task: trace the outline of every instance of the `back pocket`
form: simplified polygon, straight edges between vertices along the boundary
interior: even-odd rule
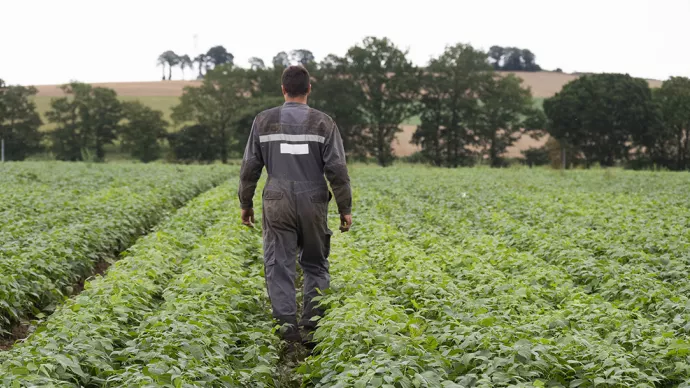
[[[287,202],[282,191],[265,190],[263,196],[263,212],[267,219],[272,222],[279,222],[288,216],[287,208]]]
[[[314,216],[318,223],[327,228],[327,219],[329,203],[331,198],[331,194],[329,190],[321,190],[310,195],[310,200],[313,205]]]

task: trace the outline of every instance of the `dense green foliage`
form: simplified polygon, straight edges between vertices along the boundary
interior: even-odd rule
[[[132,101],[123,103],[123,111],[126,122],[122,124],[119,131],[120,135],[121,148],[125,151],[129,151],[132,156],[143,162],[150,162],[158,159],[161,155],[162,150],[161,141],[168,136],[167,129],[168,123],[162,117],[162,112],[154,110],[138,101]]]
[[[14,86],[6,86],[0,78],[0,137],[5,143],[4,159],[8,161],[22,161],[28,156],[40,150],[41,135],[39,131],[42,122],[36,110],[36,106],[32,99],[38,91],[34,87]]]
[[[661,88],[655,91],[655,98],[660,107],[663,126],[655,131],[648,131],[636,139],[638,143],[645,147],[651,162],[673,168],[677,170],[685,170],[690,168],[690,79],[683,77],[671,77],[668,81],[664,82]]]
[[[369,154],[376,158],[379,164],[383,166],[389,165],[393,160],[391,145],[397,133],[401,131],[399,125],[418,111],[414,103],[418,97],[420,88],[418,71],[406,57],[407,53],[402,51],[386,38],[381,39],[370,37],[364,40],[361,45],[357,45],[349,49],[345,57],[350,82],[362,88],[363,94],[358,106],[364,120],[366,130],[365,132],[364,145]]]
[[[6,384],[69,386],[183,386],[204,382],[210,386],[233,386],[274,387],[272,369],[277,362],[276,339],[271,332],[272,324],[263,287],[260,253],[260,233],[243,227],[237,221],[239,216],[234,185],[225,184],[198,197],[129,249],[105,276],[91,281],[80,295],[61,306],[27,341],[0,355],[0,379]]]
[[[560,93],[544,101],[544,111],[548,119],[546,130],[573,154],[568,160],[581,159],[587,167],[595,163],[608,167],[621,162],[635,168],[662,167],[677,170],[687,170],[690,166],[687,159],[690,152],[690,78],[674,77],[664,82],[660,89],[650,90],[646,81],[621,74],[600,74],[584,76],[565,85]]]
[[[334,235],[331,256],[332,287],[321,300],[327,308],[315,336],[317,348],[294,373],[308,387],[689,387],[690,367],[688,263],[690,247],[687,175],[672,173],[644,173],[615,170],[574,171],[562,174],[542,169],[474,169],[446,170],[417,167],[375,168],[356,166],[353,170],[355,228],[350,233]],[[240,227],[233,182],[204,193],[139,241],[103,276],[90,281],[80,295],[67,301],[26,340],[1,356],[0,373],[6,386],[114,387],[119,386],[191,386],[281,387],[279,353],[263,283],[260,232]],[[332,230],[339,220],[333,207]],[[94,181],[107,180],[102,173]],[[30,175],[21,178],[30,185]]]
[[[93,87],[88,84],[74,82],[61,87],[66,96],[52,100],[51,104],[52,108],[46,115],[50,122],[58,126],[51,134],[53,145],[53,150],[58,160],[75,161],[85,159],[84,153],[93,150],[97,160],[104,160],[105,155],[104,148],[106,144],[112,144],[117,137],[118,124],[122,118],[122,107],[114,90],[101,87]]]
[[[137,101],[122,102],[118,100],[116,92],[112,89],[74,82],[61,87],[66,96],[51,100],[51,109],[45,116],[57,127],[49,133],[52,141],[52,150],[58,160],[76,161],[93,159],[99,161],[105,160],[105,146],[118,141],[122,149],[129,152],[133,157],[144,162],[148,162],[158,159],[161,153],[161,142],[167,135],[167,122],[163,120],[161,112],[152,109]]]
[[[224,167],[184,167],[170,166],[94,165],[81,167],[66,163],[9,163],[0,166],[0,239],[2,246],[0,253],[0,331],[3,335],[11,325],[32,315],[40,318],[42,310],[50,310],[67,295],[72,292],[72,286],[91,273],[98,260],[106,259],[129,246],[134,239],[146,231],[172,210],[231,176],[234,170]]]
[[[660,128],[659,113],[650,88],[646,81],[621,74],[598,74],[583,76],[565,85],[562,90],[553,97],[544,101],[544,111],[548,118],[547,131],[560,142],[574,147],[582,153],[587,164],[598,163],[605,166],[613,166],[617,161],[628,159],[633,141],[656,131]]]
[[[683,386],[690,376],[688,331],[687,262],[689,249],[687,175],[590,171],[561,175],[540,170],[444,170],[397,168],[392,171],[356,170],[356,229],[336,240],[332,254],[333,291],[323,300],[330,307],[317,332],[318,352],[300,367],[308,386],[325,387],[594,387],[642,387]]]

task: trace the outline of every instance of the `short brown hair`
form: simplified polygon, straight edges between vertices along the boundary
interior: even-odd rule
[[[284,88],[289,97],[297,97],[306,95],[308,93],[310,84],[310,76],[308,71],[303,66],[288,66],[283,72],[281,81]]]

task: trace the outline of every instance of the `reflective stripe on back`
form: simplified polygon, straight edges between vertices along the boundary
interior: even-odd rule
[[[307,134],[299,135],[277,134],[271,134],[269,135],[260,135],[259,139],[261,143],[276,141],[282,141],[305,142],[312,142],[325,143],[325,137],[317,135],[305,135]]]

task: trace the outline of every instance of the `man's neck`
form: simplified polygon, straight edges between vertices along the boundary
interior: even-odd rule
[[[307,98],[306,96],[298,97],[287,97],[287,95],[285,98],[285,102],[288,103],[294,103],[303,104],[307,104]]]

